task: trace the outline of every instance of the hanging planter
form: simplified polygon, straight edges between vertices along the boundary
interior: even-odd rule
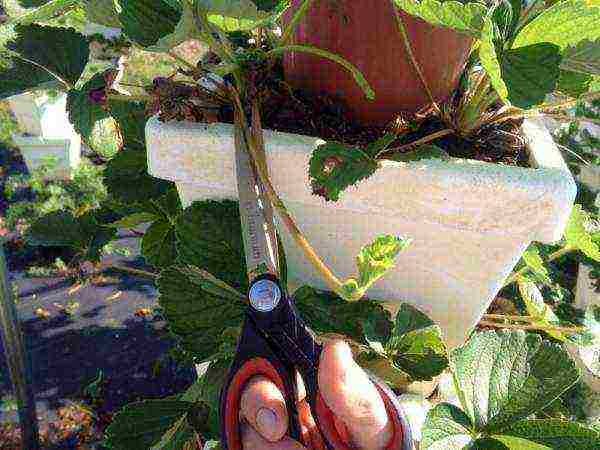
[[[323,141],[317,138],[265,130],[265,142],[270,173],[274,186],[310,243],[334,272],[346,276],[355,272],[354,259],[360,248],[381,233],[412,237],[412,244],[397,257],[395,268],[368,291],[367,296],[387,300],[392,311],[404,301],[419,307],[442,327],[449,347],[460,345],[479,320],[528,245],[533,241],[554,242],[561,238],[576,192],[576,185],[550,135],[539,121],[527,120],[521,129],[527,139],[532,168],[514,167],[468,160],[428,160],[411,163],[384,162],[383,167],[368,179],[345,192],[339,202],[332,204],[312,194],[308,178],[308,164],[313,149]],[[149,174],[175,182],[184,206],[201,199],[236,198],[233,127],[225,123],[207,124],[183,122],[162,123],[154,116],[146,126]],[[326,288],[322,278],[304,256],[284,227],[279,226],[287,257],[291,282]]]
[[[364,124],[385,125],[396,117],[399,112],[413,113],[431,102],[427,95],[406,51],[393,11],[394,6],[388,1],[356,0],[314,2],[300,22],[292,36],[291,44],[311,45],[342,57],[357,67],[374,89],[376,96],[375,101],[369,101],[348,71],[335,62],[310,54],[292,51],[284,55],[284,70],[287,81],[294,87],[305,89],[316,94],[323,93],[341,98],[347,105],[354,119]],[[472,46],[472,38],[447,28],[436,27],[416,17],[400,12],[416,59],[422,68],[425,79],[430,81],[432,93],[436,101],[445,102],[456,87]],[[297,9],[303,0],[295,0],[291,3]]]

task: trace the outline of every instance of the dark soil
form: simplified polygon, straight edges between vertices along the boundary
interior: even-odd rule
[[[338,99],[325,95],[312,95],[307,92],[293,89],[283,81],[281,70],[270,70],[271,77],[261,81],[258,95],[261,107],[262,128],[311,136],[316,136],[326,140],[340,142],[351,145],[364,146],[373,142],[394,127],[393,123],[388,127],[363,126],[352,121],[342,99]],[[428,142],[442,148],[452,157],[465,158],[494,163],[527,167],[528,163],[525,141],[520,133],[520,121],[507,121],[481,129],[476,135],[465,138],[455,135],[450,135]],[[408,131],[400,133],[398,139],[389,147],[397,147],[408,144],[435,132],[448,128],[437,116],[430,114],[424,117],[400,117]],[[233,112],[229,105],[222,106],[218,115],[218,121],[233,123]],[[415,148],[408,148],[404,151],[410,151]]]

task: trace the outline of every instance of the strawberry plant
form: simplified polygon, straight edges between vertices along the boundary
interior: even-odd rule
[[[400,390],[410,381],[430,380],[450,366],[462,407],[440,404],[429,414],[423,434],[423,448],[509,448],[597,448],[600,437],[598,431],[567,420],[529,420],[534,415],[574,386],[580,375],[560,345],[523,332],[476,332],[464,346],[447,354],[440,328],[421,312],[404,304],[393,318],[382,306],[383,299],[363,299],[365,292],[393,266],[395,257],[410,243],[408,239],[383,235],[364,245],[356,258],[356,275],[346,280],[339,279],[309,244],[273,186],[263,160],[262,107],[285,53],[305,53],[340,65],[369,100],[377,94],[359,69],[341,56],[313,46],[293,43],[293,31],[314,0],[305,0],[295,9],[287,1],[215,0],[47,0],[0,26],[0,98],[51,85],[68,92],[69,119],[84,140],[89,141],[97,124],[109,118],[117,123],[119,151],[109,160],[102,174],[108,197],[99,205],[80,214],[56,210],[34,222],[27,238],[37,245],[73,247],[81,259],[98,260],[100,250],[114,238],[116,229],[147,225],[141,239],[142,256],[157,269],[158,302],[182,353],[193,363],[210,363],[207,372],[186,391],[172,398],[142,401],[124,407],[107,430],[105,444],[112,449],[189,448],[207,440],[207,448],[218,448],[218,392],[235,348],[248,285],[238,208],[234,201],[200,201],[183,208],[174,183],[149,176],[144,127],[149,114],[158,114],[161,120],[189,120],[208,123],[229,119],[242,129],[269,200],[292,237],[330,289],[327,293],[304,285],[292,293],[299,311],[317,334],[340,334],[352,341],[358,361]],[[433,96],[417,60],[411,56],[411,64],[431,102],[426,108],[413,114],[400,114],[394,124],[369,142],[352,144],[330,141],[315,148],[308,172],[313,192],[335,202],[345,189],[372,175],[386,159],[400,162],[449,157],[440,140],[451,137],[484,147],[491,142],[487,130],[516,141],[520,137],[503,125],[525,117],[547,114],[599,95],[600,3],[596,0],[533,1],[526,6],[519,1],[477,2],[389,0],[408,55],[415,56],[400,10],[440,27],[451,29],[474,40],[470,58],[454,96],[441,104]],[[526,304],[528,326],[511,325],[548,334],[553,339],[597,343],[599,330],[589,314],[578,328],[564,326],[536,293],[537,284],[548,282],[546,264],[574,251],[599,262],[600,252],[595,234],[587,228],[588,216],[576,207],[563,242],[548,256],[532,246],[506,284],[517,284]],[[127,95],[116,89],[117,74],[113,68],[89,74],[90,38],[56,21],[76,11],[99,25],[121,28],[127,42],[151,52],[171,54],[179,67],[174,76],[157,78],[140,95]],[[196,64],[182,59],[172,49],[191,38],[201,40],[211,51]],[[488,325],[501,327],[516,318],[506,316]],[[285,275],[285,254],[278,255]],[[559,100],[545,101],[549,93]],[[433,130],[423,125],[437,123]]]

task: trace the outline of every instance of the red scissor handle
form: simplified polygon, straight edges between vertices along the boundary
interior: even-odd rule
[[[339,433],[334,422],[334,415],[319,393],[317,375],[322,346],[315,341],[313,333],[301,320],[291,300],[284,296],[275,308],[267,313],[258,311],[249,306],[238,344],[238,348],[227,379],[221,392],[221,409],[220,414],[222,443],[226,450],[242,450],[239,415],[242,392],[252,378],[262,376],[272,381],[281,391],[285,399],[289,420],[288,435],[302,443],[310,450],[351,450],[350,444]],[[383,400],[394,427],[394,435],[385,450],[409,450],[413,448],[409,424],[394,394],[385,383],[370,375]],[[297,382],[297,373],[302,376],[306,389],[306,399],[298,403]],[[279,283],[274,276],[265,275],[273,281]]]

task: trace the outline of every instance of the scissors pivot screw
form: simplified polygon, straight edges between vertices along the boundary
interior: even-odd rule
[[[281,298],[281,291],[278,285],[273,281],[269,279],[260,279],[251,286],[249,293],[249,300],[253,308],[260,312],[270,312],[276,308]]]

